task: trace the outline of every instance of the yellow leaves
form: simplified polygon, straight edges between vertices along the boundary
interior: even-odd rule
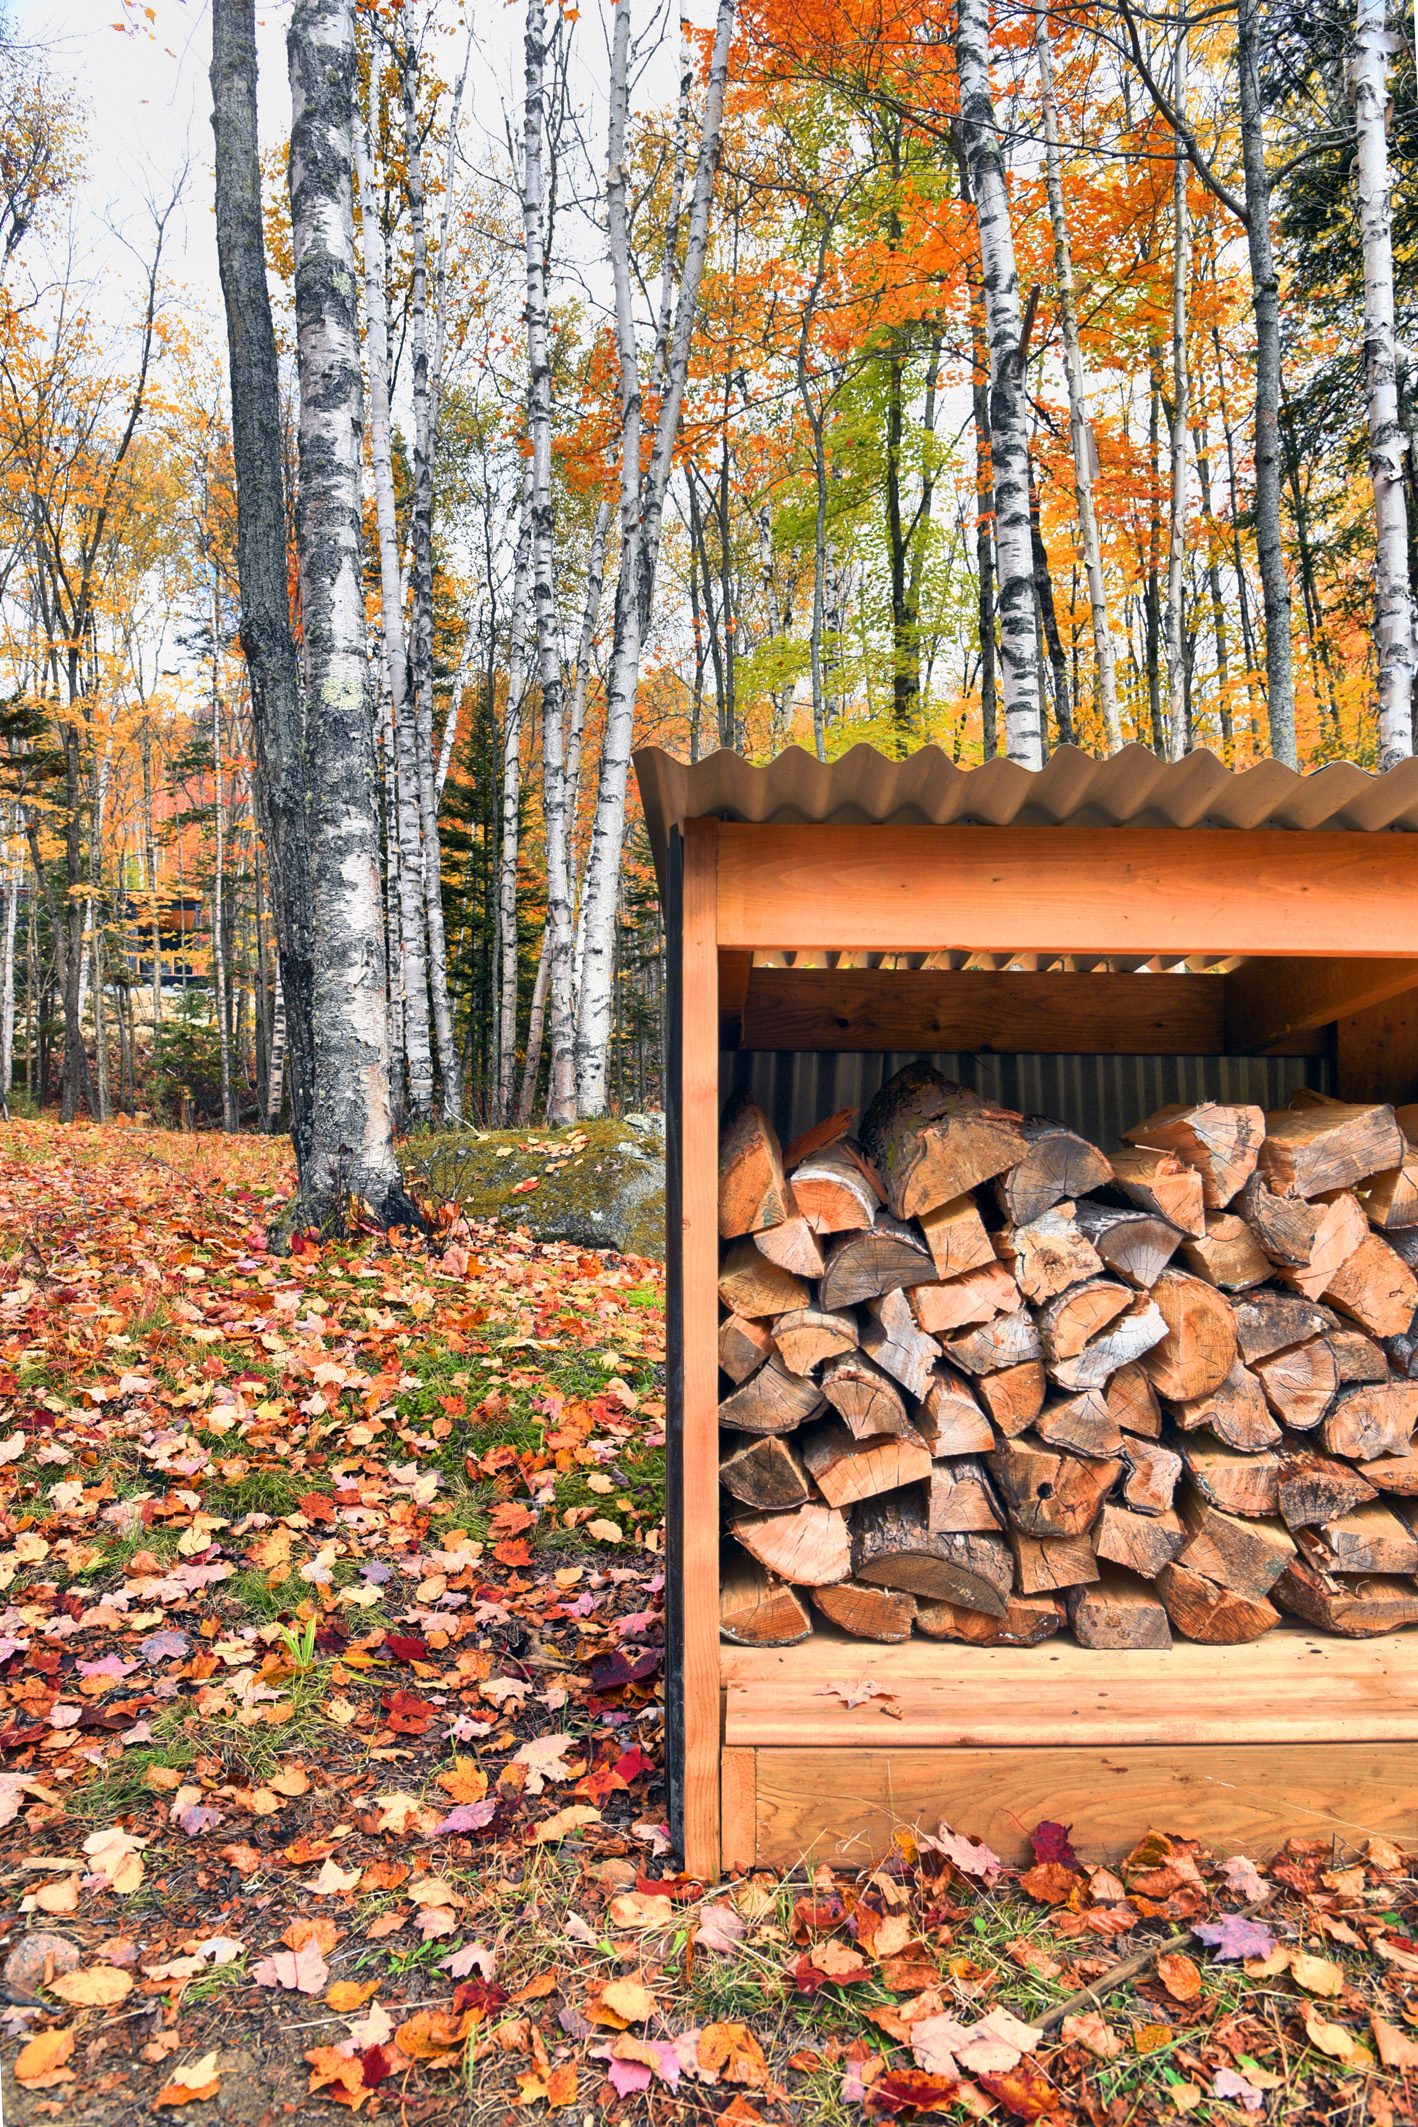
[[[1362,2049],[1353,2033],[1342,2026],[1324,2019],[1312,2004],[1306,2003],[1303,2009],[1303,2021],[1308,2041],[1320,2051],[1331,2057],[1347,2063],[1354,2061]]]
[[[214,2049],[198,2060],[178,2068],[153,2101],[155,2108],[180,2106],[190,2102],[204,2102],[217,2094],[220,2086],[217,2070],[217,2054]]]
[[[535,1828],[531,1835],[534,1843],[545,1843],[562,1839],[577,1830],[601,1821],[601,1810],[589,1805],[572,1804],[545,1820]]]
[[[50,1991],[75,2008],[112,2008],[127,1997],[134,1984],[133,1976],[110,1965],[85,1968],[55,1977],[50,1983]]]
[[[131,1895],[142,1883],[144,1872],[141,1850],[146,1843],[115,1826],[93,1833],[84,1841],[83,1851],[90,1859],[92,1872],[107,1876],[109,1888],[120,1896]]]
[[[1380,2060],[1385,2067],[1403,2069],[1418,2068],[1418,2043],[1408,2037],[1396,2027],[1378,2015],[1377,2011],[1370,2011],[1370,2025]]]
[[[1296,1983],[1308,1992],[1324,1997],[1338,1996],[1342,1991],[1344,1982],[1341,1968],[1332,1961],[1297,1951],[1290,1957],[1290,1973]]]
[[[268,1785],[275,1794],[289,1798],[298,1797],[308,1792],[310,1784],[305,1768],[299,1765],[293,1765],[285,1768],[269,1780]]]
[[[58,2082],[73,2079],[73,2072],[64,2065],[73,2053],[76,2034],[71,2026],[39,2034],[26,2044],[15,2061],[14,2072],[17,2081],[27,2088],[34,2089],[48,2087]]]
[[[1160,1955],[1155,1963],[1158,1976],[1171,1999],[1180,2003],[1186,2003],[1197,1999],[1201,1991],[1201,1974],[1193,1960],[1181,1953]]]
[[[629,1979],[611,1981],[602,1991],[600,1999],[603,2007],[608,2009],[626,2025],[647,2020],[656,2012],[656,2001],[640,1981]]]
[[[1109,2061],[1118,2058],[1124,2050],[1123,2042],[1097,2011],[1091,2011],[1064,2019],[1060,2034],[1065,2044],[1079,2044],[1100,2060]]]
[[[488,1785],[487,1776],[474,1760],[458,1757],[452,1767],[437,1775],[437,1784],[444,1789],[455,1803],[474,1803],[485,1798]]]
[[[340,1980],[333,1983],[327,1990],[324,1998],[327,2005],[338,2014],[345,2015],[360,2007],[378,1991],[380,1981],[376,1978],[363,1985],[350,1980]]]
[[[757,2040],[745,2024],[737,2022],[721,2022],[709,2025],[701,2032],[696,2057],[701,2079],[710,2082],[721,2080],[764,2089],[768,2081],[767,2063]]]

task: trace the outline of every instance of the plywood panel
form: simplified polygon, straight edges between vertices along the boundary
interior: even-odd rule
[[[1252,958],[1223,977],[1225,1000],[1225,1047],[1238,1055],[1276,1048],[1278,1044],[1302,1030],[1319,1028],[1344,1015],[1360,1012],[1418,986],[1418,961],[1403,959],[1334,959]]]
[[[905,951],[956,948],[1090,954],[1235,953],[1299,956],[1418,957],[1418,836],[1175,829],[755,826],[719,824],[719,945],[729,949],[814,946]]]
[[[1376,1833],[1411,1841],[1418,1832],[1418,1762],[1408,1746],[1312,1744],[1304,1747],[1246,1746],[952,1750],[881,1748],[847,1751],[782,1748],[757,1751],[756,1864],[784,1868],[803,1858],[855,1870],[887,1852],[898,1827],[918,1826],[934,1834],[941,1822],[988,1843],[1006,1864],[1028,1861],[1027,1832],[1045,1817],[1071,1826],[1072,1842],[1084,1859],[1118,1859],[1152,1827],[1202,1839],[1212,1851],[1264,1855],[1293,1833],[1337,1836],[1357,1845]]]
[[[1335,1091],[1342,1100],[1357,1102],[1385,1102],[1400,1106],[1418,1099],[1418,990],[1411,990],[1338,1020],[1335,1029]]]

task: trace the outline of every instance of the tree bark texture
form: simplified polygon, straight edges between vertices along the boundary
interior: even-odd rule
[[[1172,386],[1168,576],[1164,628],[1168,692],[1168,757],[1181,760],[1189,749],[1184,600],[1188,503],[1189,453],[1187,323],[1191,249],[1190,220],[1187,193],[1188,159],[1180,133],[1175,144],[1173,183]],[[1173,69],[1173,107],[1184,122],[1187,84],[1187,39],[1185,28],[1178,30]]]
[[[516,1064],[516,1039],[519,984],[519,946],[517,920],[517,881],[520,828],[520,755],[523,700],[527,682],[527,640],[528,594],[531,558],[531,469],[525,475],[515,560],[509,630],[508,678],[503,731],[501,848],[498,893],[498,929],[500,945],[500,995],[496,1116],[500,1125],[512,1122]]]

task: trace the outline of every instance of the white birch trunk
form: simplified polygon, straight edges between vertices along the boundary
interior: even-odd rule
[[[990,359],[990,400],[1002,686],[1007,756],[1026,768],[1038,769],[1043,762],[1033,557],[1028,488],[1028,411],[1021,344],[1022,319],[1007,187],[989,79],[989,0],[959,0],[956,45],[963,138],[975,196]]]
[[[1188,160],[1180,134],[1174,150],[1173,203],[1172,344],[1173,393],[1171,444],[1168,584],[1163,623],[1168,692],[1168,754],[1173,761],[1184,758],[1190,744],[1186,695],[1184,607],[1189,475],[1189,379],[1186,337],[1191,245],[1187,184]],[[1178,31],[1173,73],[1173,108],[1185,123],[1187,86],[1187,37],[1184,27]]]
[[[1380,768],[1413,754],[1412,700],[1415,658],[1413,609],[1408,572],[1408,532],[1403,470],[1405,440],[1400,420],[1396,359],[1394,277],[1387,129],[1389,59],[1402,40],[1386,26],[1386,0],[1359,0],[1351,72],[1357,135],[1356,175],[1363,252],[1365,329],[1364,344],[1370,467],[1374,493],[1375,537],[1376,647]]]
[[[450,767],[458,731],[462,697],[467,684],[467,675],[478,632],[476,615],[470,615],[468,621],[440,744],[435,783],[435,806],[440,806]]]
[[[497,1122],[511,1123],[515,1081],[519,958],[517,919],[517,885],[520,820],[520,760],[523,699],[527,681],[526,659],[529,579],[531,552],[531,474],[524,481],[514,572],[510,619],[507,694],[504,719],[502,782],[502,831],[498,907],[500,1000],[498,1046]]]
[[[8,834],[6,839],[4,876],[5,894],[3,965],[0,969],[0,1102],[7,1112],[13,1080],[15,1009],[15,945],[19,892],[24,869],[24,844],[17,832],[15,849],[12,857]],[[14,814],[18,828],[18,805]]]
[[[268,1134],[275,1134],[278,1129],[282,1107],[286,1035],[286,1018],[284,994],[278,961],[275,977],[270,1054],[268,1064],[268,1083],[266,1127]]]

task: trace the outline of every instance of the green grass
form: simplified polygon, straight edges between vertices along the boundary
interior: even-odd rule
[[[111,1823],[141,1804],[152,1802],[155,1791],[145,1784],[149,1768],[186,1771],[196,1756],[193,1744],[180,1732],[187,1708],[179,1703],[157,1715],[153,1721],[154,1743],[127,1748],[109,1771],[73,1793],[73,1809],[82,1818]]]

